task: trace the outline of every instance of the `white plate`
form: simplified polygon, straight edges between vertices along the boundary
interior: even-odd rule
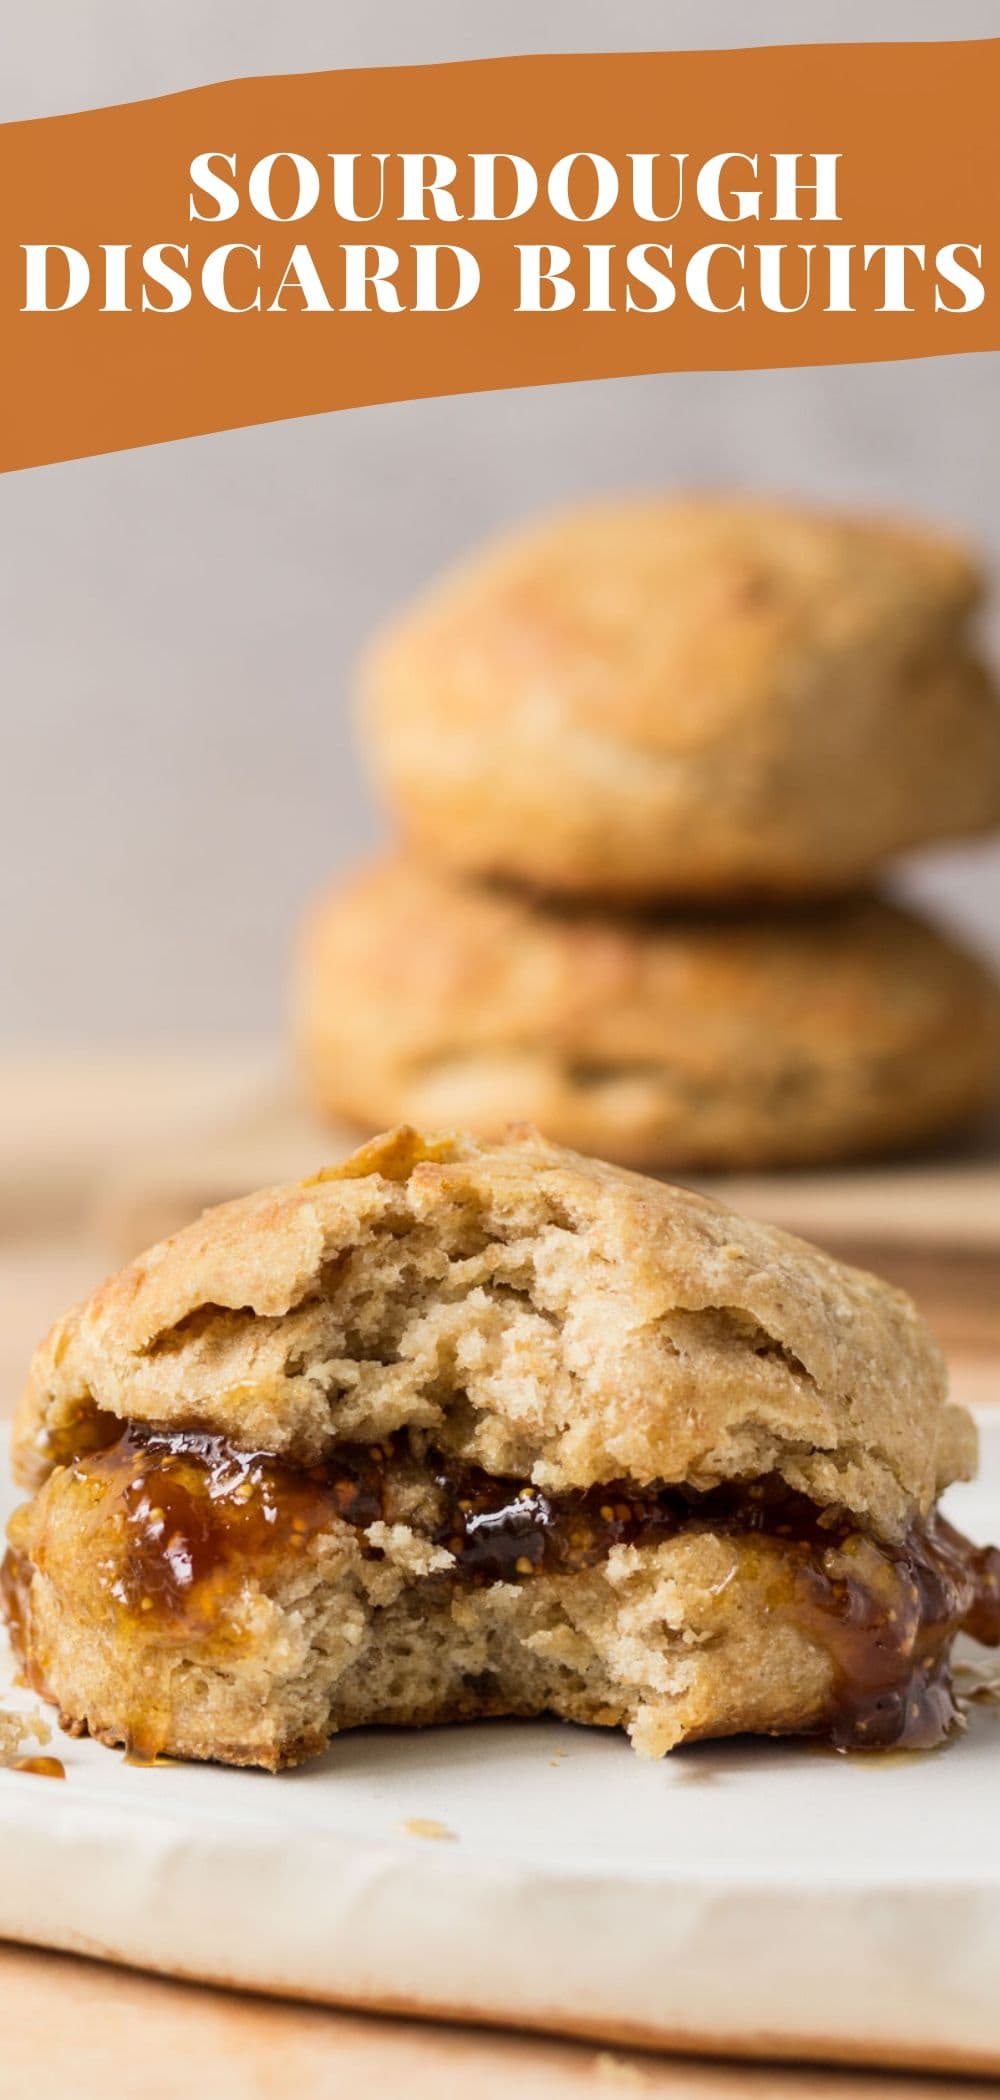
[[[980,1707],[964,1737],[933,1757],[843,1758],[787,1743],[704,1745],[646,1765],[618,1737],[544,1722],[345,1736],[316,1764],[278,1778],[197,1766],[127,1767],[117,1752],[57,1735],[49,1748],[65,1761],[66,1783],[0,1770],[0,1935],[198,1978],[316,1999],[714,2051],[1000,2070],[1000,1712]],[[948,1498],[954,1519],[977,1538],[1000,1537],[1000,1421],[985,1425],[981,1482]],[[450,1838],[417,1834],[426,1822],[443,1824]],[[5,1704],[31,1705],[28,1695],[4,1692]]]

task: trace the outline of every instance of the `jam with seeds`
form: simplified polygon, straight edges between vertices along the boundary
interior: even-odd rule
[[[122,1537],[109,1572],[111,1596],[128,1611],[142,1616],[190,1618],[192,1606],[211,1607],[211,1591],[243,1564],[258,1568],[306,1549],[313,1538],[339,1517],[360,1531],[383,1513],[385,1454],[352,1449],[342,1465],[329,1463],[309,1469],[291,1466],[264,1453],[239,1451],[218,1435],[194,1432],[149,1432],[132,1427],[112,1446],[77,1461],[72,1470],[79,1480],[111,1491],[110,1518]],[[102,1499],[102,1526],[108,1506]]]
[[[753,1584],[769,1610],[827,1653],[833,1688],[821,1733],[840,1748],[932,1747],[946,1737],[957,1718],[948,1669],[951,1643],[963,1628],[988,1645],[1000,1645],[1000,1550],[973,1547],[935,1512],[894,1545],[870,1538],[842,1511],[818,1508],[775,1477],[698,1492],[680,1486],[639,1488],[623,1481],[551,1496],[533,1484],[501,1479],[433,1453],[416,1462],[405,1436],[385,1445],[339,1447],[323,1464],[303,1469],[260,1452],[241,1451],[207,1431],[167,1432],[130,1425],[115,1442],[80,1455],[68,1470],[92,1494],[102,1582],[115,1608],[155,1639],[199,1631],[225,1642],[233,1594],[248,1573],[266,1581],[268,1571],[347,1525],[367,1556],[378,1557],[367,1528],[400,1513],[400,1484],[430,1481],[434,1511],[430,1534],[453,1554],[453,1568],[427,1580],[477,1587],[572,1575],[599,1565],[613,1547],[647,1546],[702,1530],[731,1541],[734,1576]],[[31,1566],[12,1546],[4,1563],[0,1586],[15,1648],[21,1649]]]

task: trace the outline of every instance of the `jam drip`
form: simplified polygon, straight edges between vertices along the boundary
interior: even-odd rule
[[[822,1733],[840,1748],[935,1747],[949,1734],[957,1717],[949,1670],[951,1645],[961,1630],[986,1645],[1000,1646],[1000,1550],[974,1547],[935,1511],[896,1545],[870,1539],[846,1513],[820,1509],[774,1476],[752,1483],[727,1483],[703,1494],[677,1487],[640,1493],[620,1482],[552,1499],[533,1486],[516,1487],[470,1470],[463,1474],[441,1469],[435,1479],[450,1505],[450,1523],[440,1534],[465,1578],[475,1583],[518,1580],[543,1572],[564,1574],[598,1564],[613,1545],[652,1545],[671,1536],[705,1530],[732,1537],[741,1575],[763,1586],[769,1607],[827,1652],[833,1668],[833,1693]]]
[[[948,1670],[951,1643],[962,1629],[987,1645],[1000,1645],[1000,1550],[974,1547],[935,1512],[897,1544],[873,1540],[842,1510],[821,1510],[775,1477],[698,1492],[678,1486],[641,1489],[623,1481],[552,1496],[531,1484],[497,1478],[432,1452],[417,1459],[404,1436],[381,1446],[342,1446],[320,1466],[299,1468],[260,1452],[239,1451],[214,1433],[155,1431],[130,1425],[114,1443],[80,1456],[69,1471],[91,1497],[107,1592],[119,1611],[162,1636],[224,1630],[233,1591],[249,1568],[260,1577],[340,1523],[352,1528],[366,1556],[379,1557],[366,1533],[375,1520],[397,1521],[416,1487],[434,1514],[419,1526],[454,1555],[454,1568],[431,1580],[475,1587],[572,1574],[598,1565],[616,1545],[649,1545],[701,1531],[732,1540],[737,1576],[755,1585],[767,1608],[826,1652],[832,1665],[833,1691],[821,1733],[840,1747],[931,1747],[944,1739],[957,1717]],[[14,1643],[21,1650],[31,1565],[12,1547],[0,1583]]]

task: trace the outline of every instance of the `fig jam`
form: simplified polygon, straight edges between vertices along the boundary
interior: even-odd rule
[[[895,1543],[873,1539],[846,1512],[819,1508],[775,1477],[698,1492],[682,1487],[613,1482],[552,1496],[530,1482],[499,1478],[430,1451],[416,1461],[404,1436],[386,1444],[341,1446],[321,1464],[306,1469],[260,1452],[242,1451],[209,1432],[153,1430],[131,1424],[114,1442],[80,1455],[68,1470],[92,1494],[102,1541],[111,1542],[102,1578],[115,1607],[159,1637],[224,1624],[228,1599],[245,1572],[266,1581],[268,1570],[308,1552],[319,1536],[347,1525],[368,1557],[379,1556],[367,1530],[376,1520],[397,1520],[401,1480],[417,1478],[431,1497],[431,1537],[453,1555],[453,1567],[426,1580],[474,1586],[569,1577],[599,1565],[614,1546],[649,1546],[700,1530],[731,1540],[737,1577],[754,1585],[767,1610],[795,1627],[830,1658],[832,1689],[821,1733],[840,1748],[933,1747],[947,1736],[957,1718],[948,1665],[952,1641],[962,1629],[988,1645],[1000,1645],[1000,1550],[974,1547],[935,1512]],[[14,1647],[22,1653],[32,1565],[12,1546],[4,1562],[0,1587]]]

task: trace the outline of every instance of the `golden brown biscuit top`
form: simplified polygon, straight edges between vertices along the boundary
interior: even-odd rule
[[[571,511],[510,535],[454,571],[398,621],[369,657],[367,685],[376,708],[423,707],[460,725],[498,704],[565,708],[572,726],[683,754],[707,747],[773,702],[803,698],[828,663],[869,651],[876,670],[883,655],[891,671],[951,636],[983,593],[981,566],[963,545],[925,529],[760,500],[703,496],[622,500]]]
[[[780,1231],[742,1219],[711,1200],[553,1147],[528,1128],[491,1147],[460,1137],[425,1138],[404,1127],[306,1182],[269,1190],[212,1211],[120,1273],[57,1325],[37,1353],[14,1430],[18,1477],[30,1484],[101,1437],[101,1418],[219,1432],[239,1447],[313,1463],[344,1442],[377,1441],[406,1426],[426,1430],[445,1454],[557,1490],[612,1480],[683,1482],[697,1488],[775,1473],[817,1503],[847,1509],[890,1536],[932,1503],[939,1484],[972,1471],[975,1433],[964,1411],[946,1407],[943,1359],[909,1298]]]

